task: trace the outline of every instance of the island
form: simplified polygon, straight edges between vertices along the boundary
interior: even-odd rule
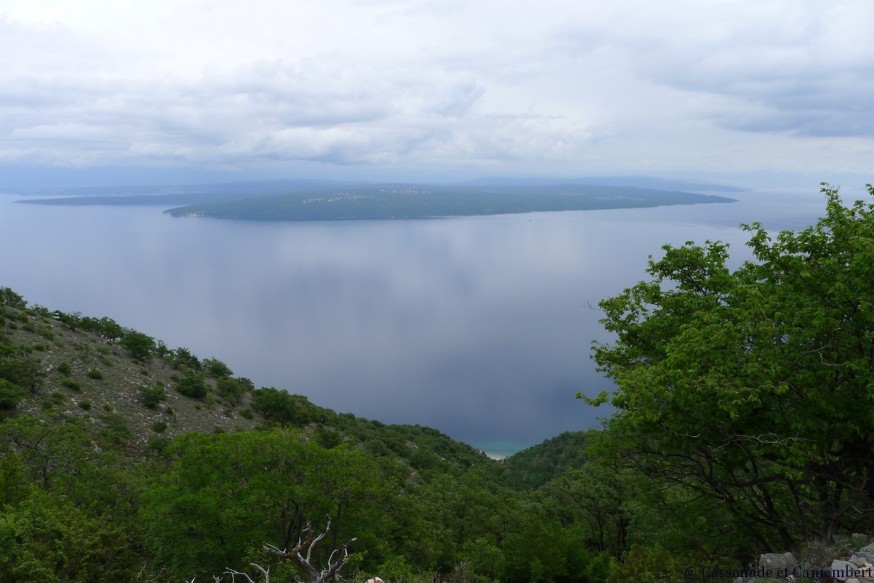
[[[268,221],[330,221],[426,219],[540,212],[577,211],[734,202],[734,199],[723,196],[659,188],[580,183],[514,184],[394,184],[326,183],[320,184],[257,184],[224,185],[220,188],[199,187],[186,191],[143,193],[92,193],[76,192],[76,196],[56,196],[52,198],[30,198],[21,202],[57,205],[142,205],[163,206],[168,214],[178,217],[204,217],[226,219]]]

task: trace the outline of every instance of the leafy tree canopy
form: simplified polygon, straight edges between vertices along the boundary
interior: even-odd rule
[[[874,275],[874,205],[860,201],[844,206],[836,189],[823,185],[827,211],[816,225],[798,232],[784,231],[773,237],[759,224],[745,225],[753,258],[734,270],[728,268],[728,246],[717,242],[664,247],[665,257],[649,262],[648,279],[599,304],[605,314],[602,323],[616,337],[611,343],[595,343],[594,360],[618,388],[611,395],[587,400],[594,405],[609,400],[618,410],[610,426],[626,459],[639,468],[686,488],[691,494],[721,501],[759,545],[794,549],[801,540],[829,540],[841,529],[850,530],[870,520],[874,497]]]

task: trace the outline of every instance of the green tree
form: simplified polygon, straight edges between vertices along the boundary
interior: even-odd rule
[[[23,416],[0,422],[0,455],[15,454],[32,479],[47,489],[59,481],[61,488],[69,488],[78,480],[87,462],[97,456],[90,438],[79,423],[48,423],[38,418],[27,416]]]
[[[10,382],[0,377],[0,411],[6,411],[16,408],[20,400],[26,396],[26,391],[17,385]]]
[[[206,397],[208,389],[202,374],[198,373],[189,373],[179,380],[176,386],[176,390],[181,394],[190,398],[198,399],[202,399]]]
[[[368,558],[379,559],[389,525],[383,511],[388,494],[378,469],[362,452],[344,448],[324,449],[312,443],[303,442],[298,434],[275,430],[258,432],[218,435],[187,435],[176,440],[167,451],[173,458],[171,474],[150,492],[144,516],[151,532],[158,565],[178,577],[205,576],[221,573],[227,565],[242,564],[248,550],[269,543],[281,549],[292,548],[306,533],[308,522],[319,531],[331,520],[331,533],[313,555],[313,564],[326,564],[330,551],[357,536],[356,544],[368,550]]]
[[[280,425],[296,425],[300,426],[312,422],[319,422],[324,420],[324,412],[314,405],[303,395],[294,395],[287,392],[273,388],[263,388],[253,391],[252,409],[262,414],[267,420]]]
[[[133,358],[142,362],[146,362],[156,352],[157,348],[155,340],[151,337],[141,332],[133,330],[126,330],[120,341],[120,345],[126,349]]]
[[[27,304],[23,297],[18,294],[8,287],[0,287],[0,305],[7,306],[18,309],[26,309]]]
[[[110,340],[116,340],[122,338],[125,333],[124,328],[119,324],[110,318],[106,317],[98,318],[88,317],[84,317],[79,320],[79,326],[83,329],[94,332]]]
[[[22,356],[17,357],[13,356],[7,357],[0,357],[0,378],[20,387],[27,389],[31,393],[35,393],[39,390],[46,375],[42,368],[41,363],[32,357]]]
[[[233,375],[233,371],[223,362],[215,358],[210,358],[202,360],[202,366],[206,373],[210,376],[217,379],[223,378],[225,379],[229,378]]]
[[[239,404],[244,393],[253,389],[251,382],[247,382],[247,379],[242,379],[220,377],[216,379],[216,388],[219,395],[227,402],[234,405]]]
[[[666,246],[663,259],[649,261],[650,278],[599,304],[606,314],[602,322],[616,340],[594,346],[594,360],[617,385],[612,395],[586,400],[596,404],[609,400],[618,409],[610,427],[624,445],[624,458],[648,475],[657,476],[696,495],[719,501],[761,547],[795,548],[801,540],[831,540],[840,529],[852,529],[870,521],[874,491],[874,327],[874,205],[860,201],[845,207],[836,190],[823,185],[827,211],[816,225],[798,232],[784,231],[772,238],[758,222],[746,227],[753,258],[731,271],[726,244]]]
[[[26,500],[15,507],[6,507],[0,517],[0,582],[29,582],[38,583],[131,581],[135,579],[140,560],[133,551],[130,538],[123,528],[104,518],[92,515],[63,499],[37,490]]]
[[[161,402],[166,400],[167,396],[164,388],[163,383],[159,383],[154,386],[141,386],[139,391],[142,404],[149,409],[156,409]]]
[[[196,371],[201,370],[202,365],[199,359],[186,348],[182,347],[179,347],[174,350],[170,351],[170,353],[174,368],[185,367]]]

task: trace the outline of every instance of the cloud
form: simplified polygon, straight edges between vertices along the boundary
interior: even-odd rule
[[[832,165],[851,149],[849,165],[867,169],[862,153],[874,140],[874,53],[865,24],[874,21],[874,6],[865,0],[844,0],[826,4],[810,0],[722,0],[706,3],[678,0],[670,8],[638,0],[580,2],[560,0],[542,6],[515,0],[466,2],[346,0],[291,4],[277,0],[207,2],[192,0],[149,6],[134,2],[105,3],[83,0],[75,8],[45,0],[9,4],[0,14],[0,50],[9,57],[0,65],[0,159],[56,164],[132,164],[153,162],[240,167],[294,161],[367,166],[424,166],[580,170],[701,168],[716,163],[722,171],[748,163],[722,146],[746,139],[748,155],[777,169],[784,161],[766,154],[789,135],[791,149],[810,164]],[[842,139],[863,140],[851,148]]]
[[[638,73],[683,94],[703,93],[718,96],[724,100],[722,106],[703,114],[721,127],[751,132],[784,132],[812,136],[874,136],[874,123],[869,115],[874,98],[874,45],[866,40],[868,33],[860,23],[874,21],[874,5],[867,2],[849,1],[826,3],[777,1],[763,2],[732,1],[707,4],[685,2],[678,6],[680,16],[656,18],[634,29],[632,37],[627,39],[626,51],[635,51],[636,59],[626,54]]]

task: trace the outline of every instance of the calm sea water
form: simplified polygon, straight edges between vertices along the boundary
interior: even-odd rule
[[[573,398],[579,389],[593,394],[611,386],[595,372],[588,354],[592,340],[605,339],[593,304],[643,279],[647,256],[659,255],[662,244],[717,239],[731,243],[735,262],[747,257],[738,223],[760,220],[773,229],[801,227],[814,221],[824,207],[814,185],[809,193],[741,193],[737,203],[622,210],[531,214],[396,222],[268,223],[168,217],[155,207],[55,207],[14,203],[22,197],[0,194],[0,285],[11,287],[35,304],[95,316],[107,316],[175,346],[186,346],[202,357],[215,356],[260,386],[272,386],[303,394],[319,405],[385,422],[428,425],[489,451],[513,451],[564,431],[589,428],[609,411],[591,409]]]

